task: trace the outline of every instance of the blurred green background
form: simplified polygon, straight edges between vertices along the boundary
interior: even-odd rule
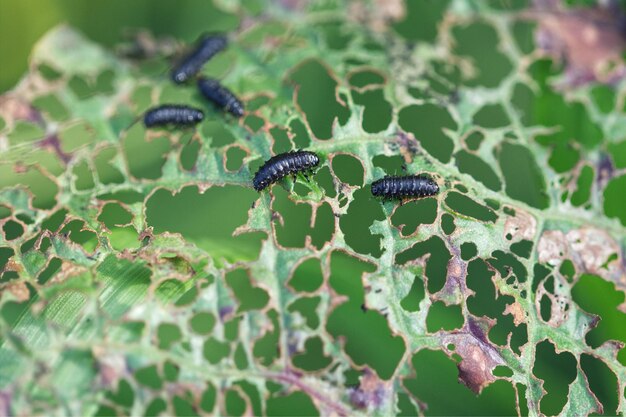
[[[28,55],[34,43],[50,28],[64,22],[78,29],[92,40],[110,47],[121,41],[127,29],[145,28],[157,35],[170,35],[189,43],[208,28],[217,31],[231,31],[239,26],[239,18],[223,13],[206,0],[111,0],[104,2],[89,2],[82,0],[0,0],[0,56],[4,57],[0,66],[0,92],[8,91],[27,70]],[[479,397],[474,396],[470,391],[456,382],[456,367],[442,352],[422,351],[413,359],[414,367],[430,377],[408,381],[407,387],[432,407],[431,411],[436,414],[507,414],[515,412],[513,391],[510,385],[501,381],[492,385]],[[574,288],[574,298],[587,311],[604,316],[606,322],[594,332],[599,342],[611,338],[626,338],[624,324],[614,307],[620,303],[620,293],[607,286],[606,282],[593,277],[584,277]],[[193,207],[186,218],[171,224],[166,223],[179,208],[166,204],[154,213],[154,222],[166,230],[176,229],[183,232],[188,238],[201,246],[202,236],[192,236],[207,227],[215,227],[208,220],[229,208],[223,204],[196,204],[197,195],[191,192],[177,203],[184,207]],[[547,398],[555,403],[548,410],[559,410],[568,387],[575,376],[573,358],[556,354],[551,344],[543,343],[539,347],[537,375],[547,380],[547,389],[555,395]],[[590,379],[595,391],[615,410],[615,377],[604,365],[590,356],[585,356],[581,362],[583,369],[594,377]],[[451,308],[437,308],[432,320],[433,329],[459,326],[459,312]],[[369,351],[366,337],[359,344],[365,356],[381,354]],[[490,291],[490,283],[483,282],[473,289],[479,293]],[[349,329],[352,318],[347,314],[339,325]],[[606,298],[607,292],[616,299],[608,305],[596,301]],[[338,266],[350,274],[358,267],[346,264]],[[484,305],[475,307],[487,315],[489,307]],[[252,242],[250,253],[256,253],[258,242]],[[384,353],[381,357],[381,369],[386,366]],[[217,200],[226,202],[232,195]],[[198,226],[203,217],[206,224]],[[251,199],[249,194],[240,198]],[[299,215],[303,220],[308,214]]]
[[[0,64],[0,91],[9,90],[27,70],[27,59],[34,43],[49,29],[60,23],[66,23],[76,28],[93,40],[104,45],[112,46],[124,38],[124,30],[136,28],[145,28],[158,35],[171,35],[187,41],[195,40],[197,36],[209,27],[213,30],[231,30],[238,26],[238,19],[215,8],[212,2],[203,0],[135,0],[131,1],[119,0],[98,1],[66,0],[0,0],[0,56],[5,57]]]

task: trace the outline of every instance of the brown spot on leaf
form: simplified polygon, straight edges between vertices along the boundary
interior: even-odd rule
[[[50,284],[55,284],[63,282],[72,277],[79,275],[88,271],[85,267],[78,265],[66,260],[64,260],[61,265],[60,271],[53,276],[50,280]]]
[[[138,238],[141,242],[142,241],[146,240],[148,242],[154,239],[154,229],[151,225],[141,232]]]
[[[95,345],[93,351],[94,357],[97,359],[100,381],[103,387],[111,389],[115,389],[118,385],[119,381],[127,374],[126,363],[124,355],[107,352],[105,348]]]
[[[342,402],[337,399],[332,390],[320,390],[319,385],[319,381],[312,381],[310,377],[304,377],[300,374],[290,369],[286,369],[282,372],[278,373],[267,373],[263,375],[267,378],[272,379],[284,384],[298,388],[314,400],[321,408],[324,415],[332,415],[345,416],[352,415],[349,410]]]
[[[70,161],[71,155],[66,153],[62,150],[61,145],[59,138],[55,133],[51,135],[47,136],[44,140],[40,141],[37,145],[42,148],[46,148],[51,149],[66,165]]]
[[[563,291],[563,287],[568,285],[559,274],[554,274],[554,293],[548,291],[545,287],[546,280],[542,281],[538,286],[535,298],[535,306],[538,316],[541,316],[541,301],[545,295],[550,301],[550,317],[547,324],[555,328],[557,328],[563,324],[568,318],[569,312],[570,299],[567,293]]]
[[[369,368],[365,368],[363,375],[360,378],[360,383],[358,387],[350,389],[350,400],[351,404],[360,409],[374,410],[380,408],[383,403],[391,399],[391,390],[390,383],[380,379],[375,372],[372,372]]]
[[[0,96],[0,112],[5,120],[11,124],[18,120],[23,120],[39,124],[43,124],[43,119],[40,113],[24,99],[9,95]]]
[[[3,271],[13,271],[18,273],[22,271],[23,269],[21,264],[17,262],[13,259],[9,259],[9,260],[5,265]]]
[[[520,303],[515,301],[511,304],[507,304],[503,313],[503,315],[511,315],[513,318],[515,326],[518,326],[526,321],[526,314],[524,309]]]
[[[534,16],[539,23],[537,34],[537,43],[542,50],[556,59],[565,61],[567,68],[568,84],[577,85],[586,84],[593,81],[614,82],[626,76],[626,68],[621,56],[626,43],[620,20],[624,15],[620,12],[607,7],[562,9],[557,5],[549,4],[545,10],[537,10]]]
[[[404,18],[406,14],[405,2],[401,0],[374,0],[372,3],[361,0],[354,1],[349,4],[348,18],[358,23],[366,25],[375,32],[384,32],[389,24]]]
[[[507,217],[504,227],[504,235],[506,236],[510,234],[512,237],[512,241],[526,240],[533,241],[536,233],[537,225],[536,219],[528,213],[520,209],[516,208],[515,211],[515,216],[511,216]]]
[[[164,56],[168,57],[174,55],[179,47],[175,39],[171,37],[164,37],[156,38],[153,34],[146,30],[139,30],[123,34],[129,41],[119,46],[116,51],[120,55],[132,59],[147,59],[159,56]]]
[[[439,291],[434,297],[441,300],[450,306],[450,301],[455,300],[452,304],[456,304],[460,303],[462,298],[465,299],[474,294],[473,290],[468,289],[466,284],[467,272],[467,264],[461,259],[459,250],[451,244],[449,246],[453,255],[450,259],[447,266],[447,276],[445,284],[441,291]]]
[[[279,0],[279,3],[282,7],[291,11],[299,11],[304,9],[308,2],[305,0]]]
[[[396,138],[397,142],[400,148],[400,152],[406,164],[412,163],[414,155],[419,152],[420,146],[413,134],[402,131],[398,131]]]
[[[626,275],[622,252],[618,244],[606,231],[590,226],[586,226],[571,230],[566,234],[561,231],[545,231],[540,238],[537,248],[540,262],[557,266],[565,259],[570,259],[574,262],[577,271],[583,271],[597,275],[613,282],[622,289],[626,288]],[[617,257],[613,261],[608,262],[612,255]]]
[[[19,281],[8,284],[5,288],[7,290],[16,298],[18,302],[23,302],[28,300],[30,296],[29,290],[24,281]]]
[[[478,395],[483,388],[493,382],[496,378],[493,374],[494,368],[499,365],[503,365],[504,361],[497,349],[488,340],[487,335],[491,327],[495,324],[494,320],[487,318],[478,318],[468,317],[463,328],[459,330],[447,333],[440,333],[442,345],[446,347],[445,350],[451,357],[452,353],[447,351],[447,346],[453,344],[455,347],[454,353],[460,355],[462,359],[457,365],[459,372],[459,380]]]
[[[2,390],[4,391],[0,391],[0,415],[8,416],[12,414],[11,400],[13,397],[12,393],[8,390]]]

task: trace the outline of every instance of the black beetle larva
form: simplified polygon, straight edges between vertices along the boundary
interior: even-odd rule
[[[309,151],[293,151],[274,156],[263,164],[254,176],[253,183],[255,190],[260,191],[275,182],[289,175],[294,175],[298,173],[307,171],[318,165],[320,160],[317,154]]]
[[[235,116],[240,117],[244,115],[244,107],[242,102],[229,90],[220,84],[217,80],[210,78],[200,78],[198,81],[198,87],[203,96],[215,103],[219,107],[229,112]]]
[[[166,104],[150,109],[145,114],[143,119],[145,127],[152,127],[168,125],[181,126],[189,126],[198,124],[203,120],[204,114],[202,110],[185,105]]]
[[[225,48],[227,44],[227,38],[223,35],[205,36],[198,44],[196,48],[179,63],[171,72],[171,79],[178,84],[185,82],[199,72],[203,65],[216,54]]]
[[[382,197],[385,199],[400,199],[410,197],[424,197],[436,195],[439,191],[439,187],[435,181],[423,175],[408,175],[406,176],[387,176],[381,179],[374,181],[371,186],[371,191],[374,196]]]

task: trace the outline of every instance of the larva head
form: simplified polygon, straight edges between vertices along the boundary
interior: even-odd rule
[[[435,195],[439,193],[440,189],[438,184],[432,178],[424,176],[422,176],[427,182],[427,195]]]
[[[320,161],[318,155],[313,152],[305,151],[304,150],[307,160],[307,162],[310,167],[314,167],[319,165]]]
[[[188,115],[188,120],[193,123],[197,123],[201,122],[204,118],[204,114],[203,112],[199,110],[194,110],[196,111],[190,111]]]
[[[371,191],[374,196],[382,196],[384,193],[382,181],[381,179],[374,181],[371,186]]]
[[[243,117],[245,113],[243,103],[242,103],[238,101],[231,103],[228,107],[228,111],[230,111],[230,113],[236,117]]]
[[[269,185],[269,181],[261,176],[260,176],[258,172],[257,173],[253,179],[253,186],[256,191],[261,191]]]
[[[173,81],[178,84],[180,84],[184,83],[190,78],[190,74],[186,73],[185,71],[179,70],[174,72],[171,75],[172,81]]]

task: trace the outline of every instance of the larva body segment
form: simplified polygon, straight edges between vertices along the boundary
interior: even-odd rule
[[[220,84],[217,80],[210,78],[200,78],[198,81],[198,88],[202,95],[222,109],[229,112],[235,116],[240,117],[244,115],[244,107],[242,102],[229,90]]]
[[[143,122],[146,127],[153,127],[169,125],[180,126],[191,126],[200,123],[204,118],[204,114],[202,110],[185,105],[166,104],[150,109],[144,114]]]
[[[385,199],[398,199],[414,197],[418,198],[436,195],[439,191],[439,187],[435,181],[423,175],[408,175],[406,176],[387,176],[381,179],[374,181],[371,186],[371,191],[374,196],[381,197]]]
[[[215,35],[205,37],[198,43],[197,47],[178,64],[171,72],[171,78],[175,83],[180,84],[185,82],[197,74],[205,63],[227,46],[227,38],[223,35]]]
[[[294,175],[300,172],[305,172],[313,168],[319,164],[320,160],[317,154],[309,151],[294,151],[277,155],[266,161],[264,165],[260,167],[253,179],[253,185],[256,191],[260,191],[272,184],[289,175]]]

